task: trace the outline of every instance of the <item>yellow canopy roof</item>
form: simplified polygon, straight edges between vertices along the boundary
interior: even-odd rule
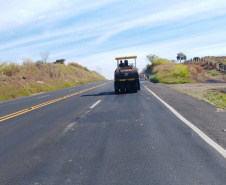
[[[115,60],[129,59],[137,58],[137,56],[127,56],[123,57],[116,57]]]

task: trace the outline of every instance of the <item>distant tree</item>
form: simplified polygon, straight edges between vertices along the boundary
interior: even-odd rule
[[[181,52],[179,54],[178,52],[176,59],[177,57],[177,62],[179,59],[181,64],[181,60],[186,60],[187,58],[187,56]]]
[[[156,55],[154,54],[150,54],[146,56],[148,61],[152,64],[152,61],[157,58],[160,58]]]
[[[45,52],[40,52],[40,55],[42,59],[43,63],[47,63],[49,56],[49,52],[47,51]]]
[[[64,64],[65,60],[66,59],[59,59],[54,62],[52,63],[57,64]]]
[[[42,65],[45,63],[41,60],[38,60],[37,62],[36,60],[36,65],[39,69],[41,66]]]
[[[37,63],[35,64],[41,64],[45,63],[41,60],[39,60],[35,62]]]

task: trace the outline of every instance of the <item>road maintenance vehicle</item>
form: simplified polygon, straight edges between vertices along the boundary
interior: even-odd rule
[[[114,80],[114,82],[115,94],[123,93],[127,92],[126,93],[134,92],[135,94],[139,89],[140,91],[140,81],[139,76],[138,69],[136,66],[136,62],[137,56],[127,56],[123,57],[116,57],[115,60],[117,60],[117,67],[115,71]],[[135,62],[133,62],[129,63],[128,59],[131,59]]]

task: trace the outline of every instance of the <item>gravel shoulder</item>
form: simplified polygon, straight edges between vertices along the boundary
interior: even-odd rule
[[[226,83],[198,83],[196,84],[186,84],[166,85],[166,87],[168,87],[173,90],[183,93],[185,93],[200,100],[205,101],[222,109],[224,109],[225,112],[226,110]]]
[[[196,84],[171,84],[165,85],[168,87],[172,89],[177,90],[183,92],[189,91],[202,90],[213,90],[226,89],[226,83],[200,83]]]

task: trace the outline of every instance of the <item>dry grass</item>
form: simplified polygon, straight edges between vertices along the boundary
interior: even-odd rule
[[[76,63],[71,63],[70,65],[56,64],[49,63],[43,64],[38,64],[34,63],[30,60],[26,60],[21,66],[15,63],[7,64],[6,63],[0,64],[0,101],[16,98],[23,96],[27,96],[32,94],[50,91],[79,85],[92,82],[98,81],[105,80],[105,78],[95,72],[91,71],[84,67]]]
[[[184,84],[170,85],[166,85],[169,87],[174,90],[184,93],[196,98],[207,102],[221,108],[226,109],[226,83],[201,83],[197,84]]]

